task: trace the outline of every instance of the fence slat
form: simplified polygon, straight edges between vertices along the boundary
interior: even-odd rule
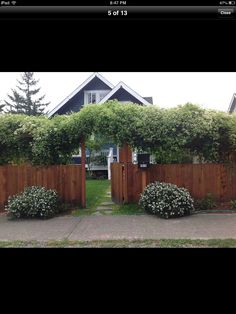
[[[44,186],[47,188],[56,189],[62,201],[76,204],[81,205],[81,200],[82,196],[81,189],[81,165],[63,165],[44,167],[34,167],[30,165],[21,165],[17,166],[13,165],[8,165],[4,166],[0,166],[0,211],[3,210],[9,196],[22,192],[25,187],[34,185],[39,186]]]
[[[212,193],[219,201],[228,201],[232,199],[236,199],[236,163],[232,165],[214,164],[172,164],[152,165],[146,170],[139,169],[138,166],[130,163],[112,163],[112,197],[115,202],[122,203],[122,196],[126,197],[126,202],[138,202],[141,193],[143,188],[144,176],[143,171],[147,171],[146,176],[146,180],[147,184],[156,181],[171,183],[175,184],[180,187],[184,187],[188,189],[190,193],[194,198],[199,199],[205,197],[207,193]],[[122,168],[123,164],[128,171],[125,172],[126,180],[121,180],[123,171]]]

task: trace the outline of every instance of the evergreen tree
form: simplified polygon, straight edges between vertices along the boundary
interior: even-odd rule
[[[5,100],[5,105],[7,108],[6,112],[13,113],[21,113],[35,116],[44,114],[44,109],[50,104],[42,102],[46,95],[40,96],[42,97],[35,98],[39,92],[41,88],[36,87],[39,81],[34,79],[34,72],[24,72],[21,76],[21,81],[17,80],[19,84],[15,87],[19,90],[12,89],[12,95],[8,94],[8,98],[12,101],[10,102]]]

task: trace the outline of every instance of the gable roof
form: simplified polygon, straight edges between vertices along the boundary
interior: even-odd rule
[[[121,81],[98,103],[101,104],[105,102],[110,99],[110,97],[116,93],[120,88],[122,88],[128,92],[130,94],[137,99],[142,103],[148,105],[150,105],[150,103],[133,90],[124,83]]]
[[[233,113],[236,107],[236,93],[234,93],[228,109],[229,114],[230,113]]]
[[[151,104],[153,104],[153,97],[142,97],[149,102]]]
[[[81,90],[91,81],[96,77],[98,78],[112,89],[115,86],[108,81],[102,76],[98,73],[95,72],[87,79],[77,88],[69,95],[60,103],[55,107],[48,113],[48,117],[50,117],[54,114],[66,103]]]

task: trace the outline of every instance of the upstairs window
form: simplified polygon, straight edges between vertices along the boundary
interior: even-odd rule
[[[107,90],[97,90],[93,91],[85,91],[84,94],[84,104],[91,104],[98,103],[111,91]]]
[[[88,92],[87,95],[87,103],[92,103],[92,104],[97,102],[96,99],[96,93],[94,92]]]

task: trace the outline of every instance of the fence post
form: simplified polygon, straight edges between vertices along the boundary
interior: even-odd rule
[[[83,140],[81,143],[81,207],[84,208],[86,207],[86,166],[85,168],[86,162],[86,158],[85,143]]]
[[[122,188],[123,200],[123,204],[126,204],[130,202],[129,196],[130,196],[129,190],[130,188],[128,184],[128,180],[130,168],[130,166],[132,163],[132,150],[130,146],[126,143],[125,142],[119,150],[119,162],[122,163],[123,163],[123,165],[122,170],[123,168],[122,175]]]
[[[122,163],[132,162],[132,151],[130,146],[126,143],[122,145],[123,146],[119,148],[119,162]]]

